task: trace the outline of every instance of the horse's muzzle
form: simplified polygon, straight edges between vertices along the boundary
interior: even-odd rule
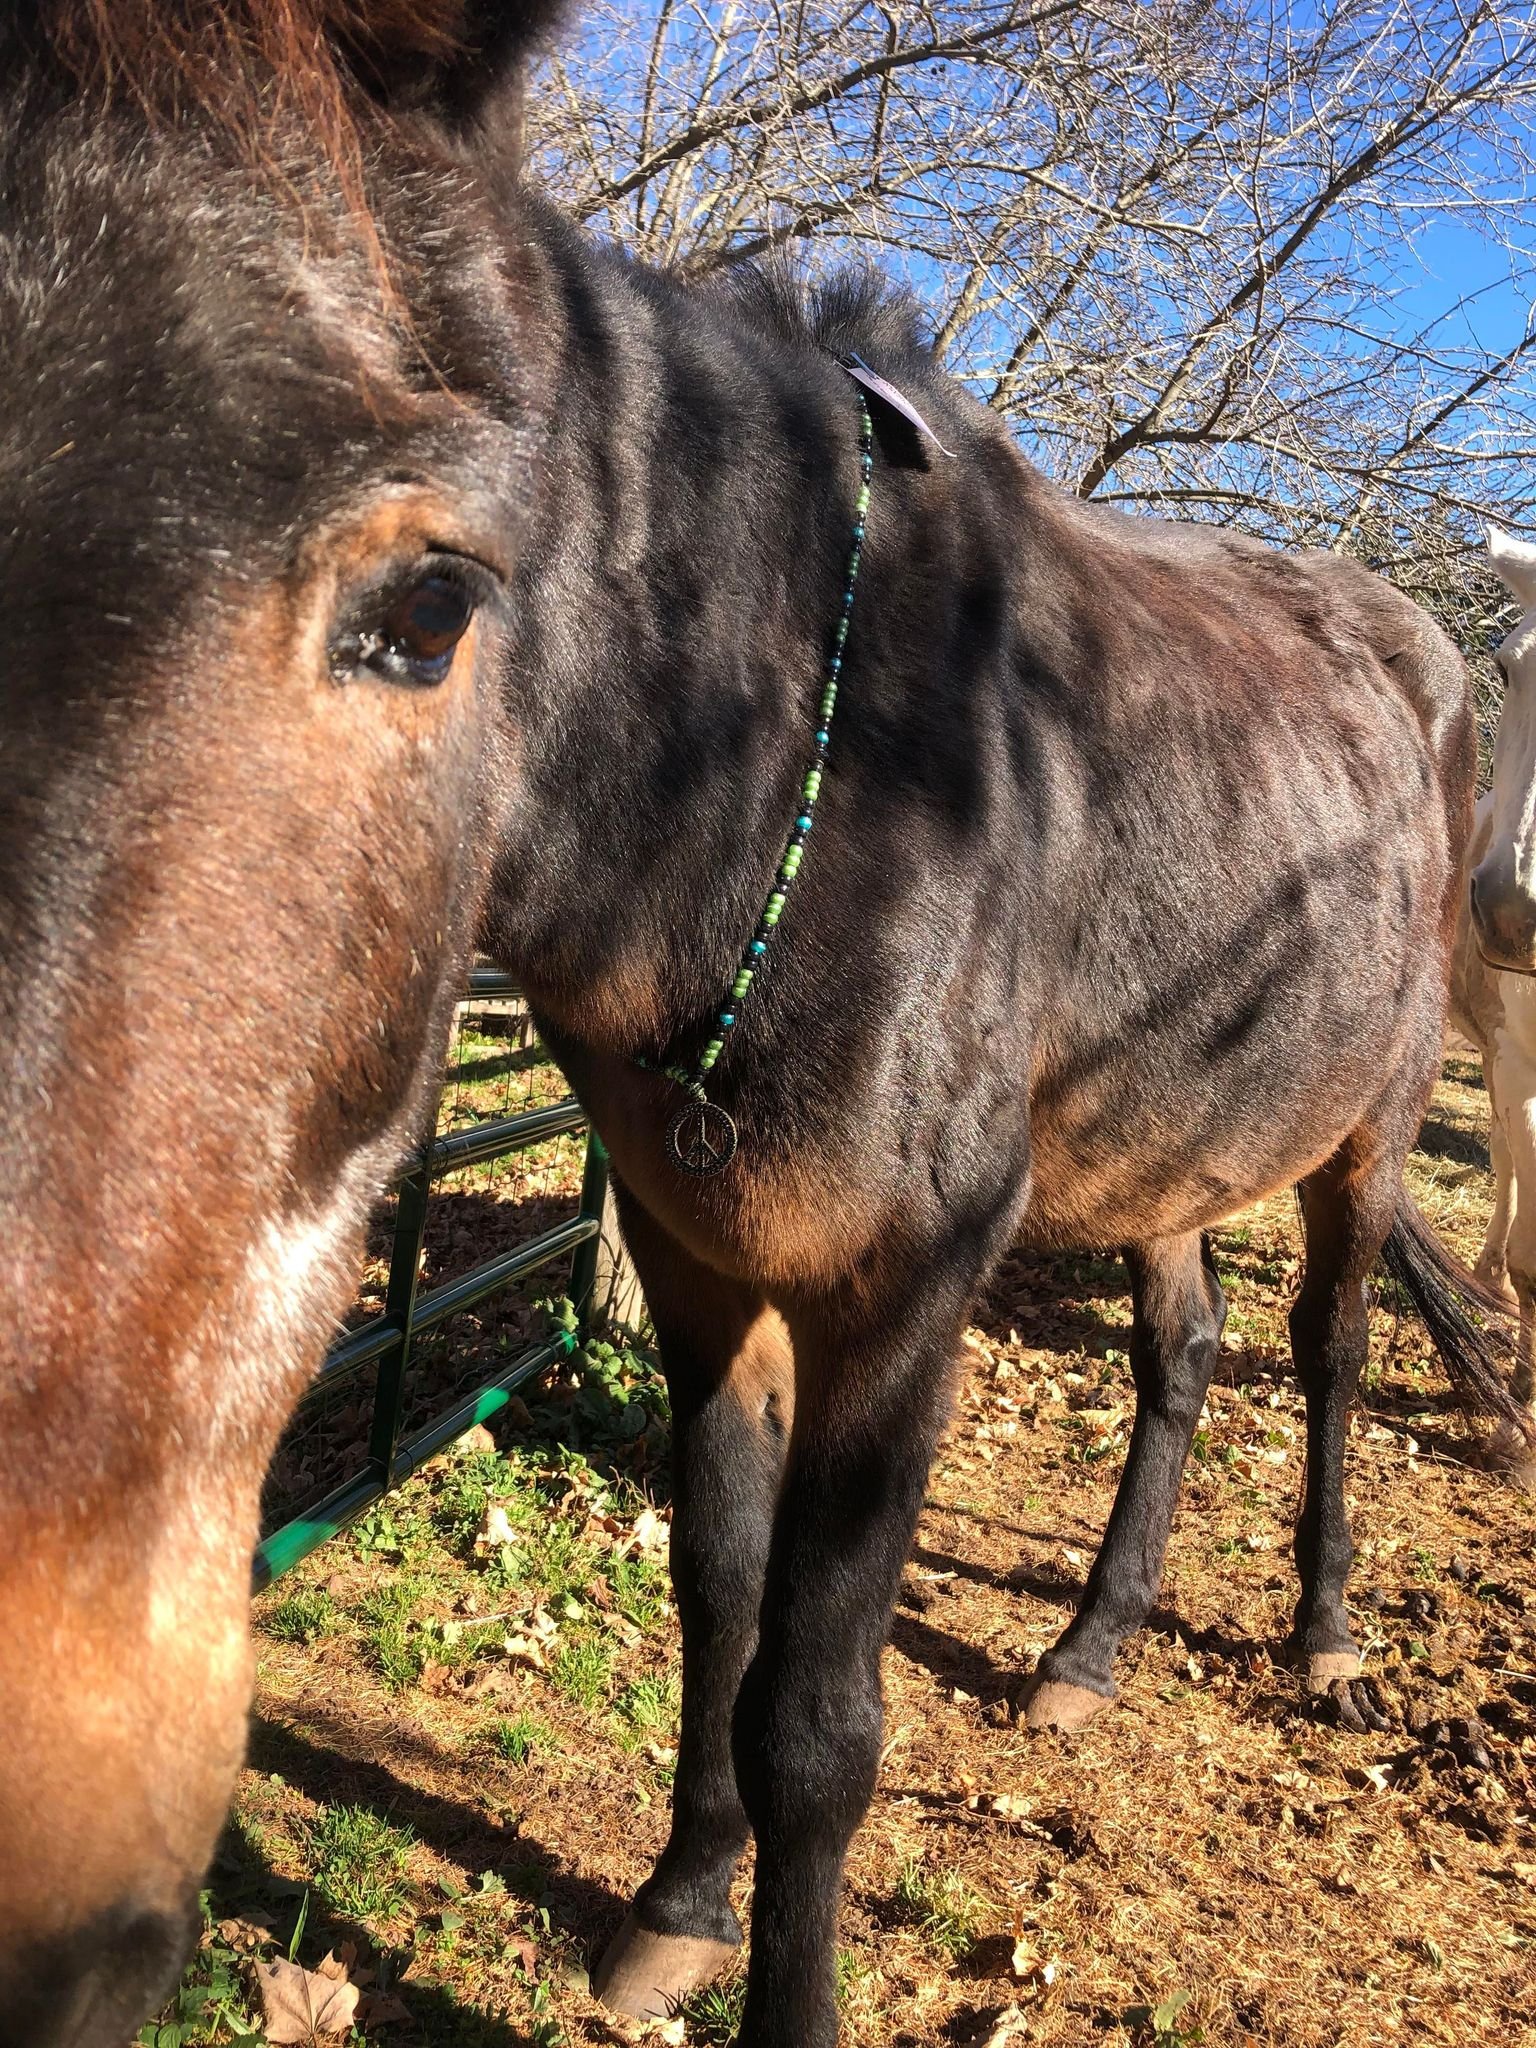
[[[1470,879],[1470,915],[1479,950],[1487,964],[1500,970],[1536,974],[1536,899],[1517,884],[1515,878],[1502,863],[1487,860],[1474,870]]]
[[[198,1915],[191,1900],[184,1911],[170,1914],[127,1907],[95,1919],[74,1934],[14,1951],[0,1928],[0,2048],[122,2048],[170,1994],[197,1935]]]

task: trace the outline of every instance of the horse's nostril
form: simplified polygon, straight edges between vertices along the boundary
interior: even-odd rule
[[[169,1994],[196,1937],[197,1913],[191,1904],[181,1911],[141,1910],[134,1904],[126,1904],[87,1923],[70,1936],[11,1950],[0,1933],[0,2048],[102,2048],[135,2038],[137,2030]]]

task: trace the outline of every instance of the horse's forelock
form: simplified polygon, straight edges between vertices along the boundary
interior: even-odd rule
[[[171,123],[190,107],[199,110],[259,161],[274,111],[302,120],[351,203],[362,208],[361,151],[355,119],[359,87],[379,60],[437,68],[461,53],[466,29],[466,0],[26,0],[3,10],[85,95],[133,105],[155,126]]]
[[[23,0],[5,10],[20,27],[30,22],[82,87],[129,93],[148,108],[159,109],[183,96],[205,101],[212,88],[224,94],[243,85],[259,93],[274,82],[300,104],[311,104],[327,86],[340,91],[347,62],[386,54],[395,62],[413,57],[440,64],[463,50],[470,30],[468,0]]]
[[[419,72],[426,80],[438,76],[473,50],[472,0],[11,0],[0,0],[0,46],[18,41],[85,100],[128,108],[158,133],[176,129],[188,113],[259,173],[290,194],[295,190],[275,134],[301,135],[301,147],[330,177],[381,284],[385,302],[399,316],[402,305],[366,192],[360,117],[379,80]]]

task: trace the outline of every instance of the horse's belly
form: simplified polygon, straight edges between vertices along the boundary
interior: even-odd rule
[[[1318,1167],[1378,1109],[1403,1102],[1411,1119],[1438,1052],[1443,985],[1438,938],[1420,933],[1416,946],[1326,962],[1249,990],[1239,999],[1171,1007],[1160,1023],[1084,1026],[1077,1051],[1045,1058],[1037,1068],[1030,1113],[1031,1180],[1024,1232],[1038,1241],[1058,1245],[1123,1244],[1210,1226]]]
[[[1371,1092],[1361,1088],[1338,1102],[1329,1116],[1278,1123],[1265,1107],[1219,1131],[1183,1124],[1167,1107],[1138,1116],[1134,1139],[1129,1124],[1119,1138],[1036,1127],[1032,1133],[1030,1192],[1020,1235],[1030,1242],[1057,1248],[1119,1246],[1211,1227],[1278,1189],[1293,1185],[1332,1154],[1370,1109]]]

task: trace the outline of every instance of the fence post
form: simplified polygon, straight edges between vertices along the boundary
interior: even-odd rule
[[[412,1327],[432,1174],[430,1136],[411,1169],[400,1179],[384,1314],[399,1334],[379,1359],[369,1446],[370,1465],[381,1486],[389,1488],[404,1416],[406,1375],[412,1347]]]
[[[580,1338],[585,1343],[603,1319],[602,1306],[598,1299],[597,1275],[600,1237],[596,1233],[577,1247],[573,1256],[570,1280],[571,1299],[576,1311]],[[579,1210],[580,1217],[600,1223],[609,1194],[609,1156],[595,1128],[589,1126]]]

